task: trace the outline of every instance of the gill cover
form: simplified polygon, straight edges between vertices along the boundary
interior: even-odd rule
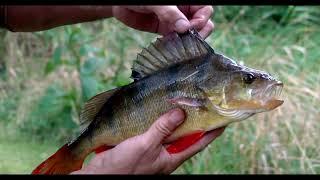
[[[231,119],[238,120],[242,120],[247,118],[253,115],[254,113],[255,112],[251,112],[247,110],[239,109],[228,109],[217,106],[218,105],[213,105],[213,109],[219,114],[225,117],[227,117]]]

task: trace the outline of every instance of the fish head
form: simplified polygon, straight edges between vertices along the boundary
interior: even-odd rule
[[[210,63],[206,65],[206,76],[204,79],[202,86],[215,108],[222,115],[229,116],[235,119],[244,119],[254,114],[272,110],[282,105],[284,101],[280,99],[280,95],[283,88],[283,83],[275,78],[267,72],[251,68],[238,64],[233,60],[223,55],[218,54],[210,59]]]

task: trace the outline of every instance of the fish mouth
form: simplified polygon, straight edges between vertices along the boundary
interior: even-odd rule
[[[226,103],[225,104],[221,103],[218,105],[213,105],[213,109],[223,116],[238,120],[245,119],[257,113],[265,112],[270,111],[282,105],[285,102],[279,98],[282,92],[283,87],[283,83],[279,81],[274,81],[270,83],[270,81],[265,81],[259,84],[254,87],[247,89],[247,94],[249,95],[249,99],[238,99],[234,98]]]
[[[270,84],[260,93],[259,94],[260,97],[256,98],[262,100],[260,101],[261,103],[262,109],[267,110],[272,110],[280,106],[284,103],[284,101],[280,99],[283,87],[283,83],[279,81],[277,81],[275,82]]]
[[[243,99],[236,96],[228,95],[228,94],[223,97],[232,97],[228,99],[223,98],[223,99],[220,103],[215,105],[216,109],[219,111],[223,110],[224,111],[240,111],[253,114],[256,113],[264,112],[272,110],[282,105],[285,102],[279,98],[282,92],[283,86],[284,86],[282,82],[273,80],[274,81],[265,81],[258,83],[250,88],[246,89],[247,97],[243,98]]]

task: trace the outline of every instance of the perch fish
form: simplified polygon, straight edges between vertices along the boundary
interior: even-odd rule
[[[204,39],[200,37],[197,31],[192,29],[184,33],[171,33],[156,40],[138,54],[133,64],[131,77],[135,80],[131,83],[115,89],[98,94],[86,102],[80,115],[80,121],[88,125],[77,138],[61,147],[58,151],[38,166],[32,173],[37,174],[67,174],[80,169],[86,157],[93,152],[97,153],[111,148],[128,138],[141,134],[147,130],[159,116],[172,109],[178,107],[182,108],[186,114],[186,119],[164,143],[168,144],[167,149],[168,153],[178,153],[184,150],[196,142],[207,132],[227,125],[234,122],[238,122],[258,113],[271,111],[284,103],[278,98],[283,87],[282,83],[266,72],[241,65],[225,55],[215,52]]]

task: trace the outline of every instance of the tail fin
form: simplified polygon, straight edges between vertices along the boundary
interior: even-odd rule
[[[33,170],[32,174],[68,174],[74,171],[81,169],[84,160],[82,159],[76,159],[71,153],[70,149],[69,149],[67,144],[64,145],[64,146],[60,148],[57,152],[50,157],[39,165],[36,169]]]

